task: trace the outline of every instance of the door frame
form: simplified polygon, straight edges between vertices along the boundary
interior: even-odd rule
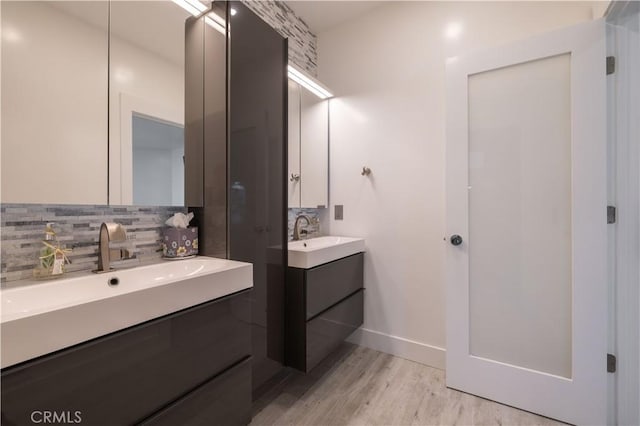
[[[608,88],[609,174],[609,203],[617,208],[617,222],[609,226],[610,238],[610,327],[609,350],[619,359],[616,374],[609,375],[610,383],[610,424],[640,424],[640,410],[638,403],[640,392],[640,368],[639,323],[640,291],[638,287],[640,272],[638,261],[640,254],[640,145],[640,128],[635,120],[640,107],[637,94],[640,88],[637,77],[640,64],[639,35],[627,29],[640,22],[640,4],[632,0],[611,2],[606,14],[607,28],[607,55],[616,57],[616,71],[607,77]]]
[[[576,424],[605,424],[607,420],[607,385],[606,364],[607,342],[607,236],[606,219],[607,181],[605,50],[605,21],[601,19],[550,32],[507,45],[449,59],[447,69],[446,224],[447,237],[456,234],[468,237],[468,113],[467,84],[469,75],[554,56],[571,53],[571,95],[572,203],[572,337],[572,379],[567,379],[470,355],[469,344],[469,280],[468,241],[457,247],[447,244],[446,264],[447,284],[446,318],[447,340],[447,386],[543,415]]]

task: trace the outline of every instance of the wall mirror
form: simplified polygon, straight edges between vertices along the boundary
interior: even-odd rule
[[[109,204],[138,205],[184,205],[184,93],[185,21],[191,15],[171,1],[112,1],[110,8],[109,103]]]
[[[328,206],[328,199],[329,117],[329,101],[326,95],[322,97],[311,91],[314,87],[307,88],[309,83],[317,85],[324,90],[327,90],[320,83],[296,70],[301,77],[291,73],[292,68],[290,65],[289,70],[288,102],[289,106],[288,115],[288,167],[289,171],[288,198],[288,204],[290,208],[323,208]],[[303,76],[308,82],[301,79]],[[327,91],[328,95],[333,96]]]
[[[184,205],[183,123],[184,119],[184,44],[185,21],[190,14],[170,0],[154,1],[27,1],[1,2],[2,53],[1,74],[2,95],[1,174],[3,203],[165,205]]]

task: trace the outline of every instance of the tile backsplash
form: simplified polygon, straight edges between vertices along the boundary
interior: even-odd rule
[[[291,241],[293,237],[293,229],[295,222],[297,216],[301,214],[309,216],[312,220],[313,224],[307,225],[305,221],[302,228],[308,232],[305,238],[310,238],[322,235],[322,231],[321,227],[322,221],[321,209],[305,208],[288,208],[288,241]]]
[[[73,250],[69,256],[72,263],[66,266],[68,272],[93,270],[97,268],[97,261],[99,230],[102,222],[117,222],[124,226],[135,250],[135,255],[143,262],[159,259],[163,253],[157,251],[160,247],[161,230],[166,219],[177,212],[187,212],[184,207],[117,206],[75,205],[26,204],[2,204],[0,208],[1,246],[0,252],[1,260],[0,280],[4,284],[11,281],[31,278],[33,268],[37,266],[39,252],[41,248],[46,223],[53,222],[58,242]]]

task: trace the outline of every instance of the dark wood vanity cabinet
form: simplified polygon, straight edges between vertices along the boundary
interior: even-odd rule
[[[308,373],[312,369],[323,359],[339,346],[339,344],[363,323],[363,267],[364,253],[359,253],[308,269],[288,268],[287,276],[285,308],[286,323],[285,355],[286,365]]]
[[[55,414],[67,423],[81,423],[87,425],[124,425],[137,424],[160,425],[246,425],[251,420],[251,342],[249,289],[224,297],[47,355],[2,370],[2,425],[25,425],[42,422],[47,412]]]
[[[204,384],[143,422],[140,424],[147,426],[201,425],[205,426],[226,425],[246,425],[251,421],[250,410],[250,396],[252,391],[251,386],[251,359],[248,358]]]

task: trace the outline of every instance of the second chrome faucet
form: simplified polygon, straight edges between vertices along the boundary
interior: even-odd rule
[[[296,241],[300,240],[301,235],[307,235],[307,230],[301,228],[300,223],[301,219],[306,221],[307,225],[311,225],[314,222],[312,218],[307,215],[301,214],[296,217],[294,224],[293,231],[293,240]]]

